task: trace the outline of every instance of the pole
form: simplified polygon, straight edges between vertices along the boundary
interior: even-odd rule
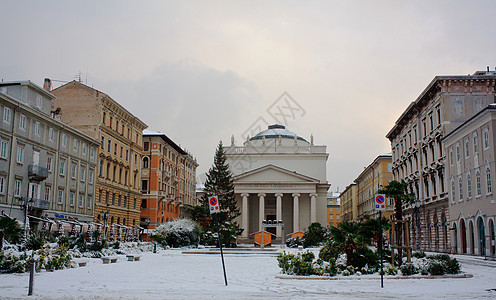
[[[226,273],[224,260],[223,256],[222,243],[220,238],[220,234],[218,218],[218,213],[215,213],[215,219],[217,227],[218,239],[219,246],[221,255],[222,264],[224,276],[225,283],[226,287],[228,285]]]
[[[28,296],[31,296],[33,293],[34,280],[35,266],[35,260],[33,256],[30,260],[30,270],[29,281]]]
[[[383,288],[383,253],[382,249],[383,247],[382,228],[382,211],[379,211],[379,219],[380,229],[379,246],[380,258],[381,270],[381,288]]]

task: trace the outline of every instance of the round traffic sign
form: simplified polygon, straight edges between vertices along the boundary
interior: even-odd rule
[[[378,195],[376,198],[376,203],[380,204],[384,203],[385,200],[383,196],[382,195]]]
[[[213,197],[210,199],[210,205],[212,206],[216,206],[217,204],[217,198]]]

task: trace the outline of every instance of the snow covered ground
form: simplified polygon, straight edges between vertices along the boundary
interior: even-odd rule
[[[158,253],[143,253],[140,261],[130,262],[121,254],[117,263],[103,265],[101,259],[89,259],[88,266],[71,269],[37,273],[35,279],[34,296],[27,297],[29,274],[0,274],[0,299],[7,299],[406,299],[410,298],[425,299],[496,299],[496,287],[496,262],[488,262],[480,258],[464,256],[456,256],[462,263],[462,271],[473,274],[473,278],[451,279],[417,279],[395,280],[385,276],[383,289],[380,288],[380,279],[367,279],[367,276],[353,277],[341,280],[292,280],[275,278],[280,272],[275,256],[259,255],[224,255],[229,286],[224,285],[220,255],[182,254],[182,250],[163,250]]]

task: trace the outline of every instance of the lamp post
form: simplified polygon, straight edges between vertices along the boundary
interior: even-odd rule
[[[107,240],[107,223],[109,211],[104,211],[102,210],[100,214],[102,215],[104,223],[104,232],[103,236],[104,240]]]
[[[415,247],[417,252],[420,251],[420,218],[419,214],[420,206],[420,201],[421,200],[417,199],[415,201],[414,211],[415,223],[415,240],[416,244]]]

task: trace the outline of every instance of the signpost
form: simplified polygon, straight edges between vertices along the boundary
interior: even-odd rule
[[[226,287],[228,285],[226,273],[225,269],[225,265],[223,255],[222,243],[220,238],[220,234],[218,218],[218,214],[220,210],[219,204],[217,196],[216,197],[215,195],[208,198],[209,202],[209,206],[210,214],[214,214],[215,216],[215,221],[217,226],[217,230],[218,240],[221,256],[223,270],[225,283]]]
[[[379,246],[380,257],[381,269],[381,273],[380,271],[381,277],[381,288],[383,288],[383,253],[382,249],[383,245],[382,230],[382,211],[386,210],[385,200],[386,198],[384,194],[376,194],[375,197],[375,210],[380,212],[379,213],[379,223],[380,227]]]

